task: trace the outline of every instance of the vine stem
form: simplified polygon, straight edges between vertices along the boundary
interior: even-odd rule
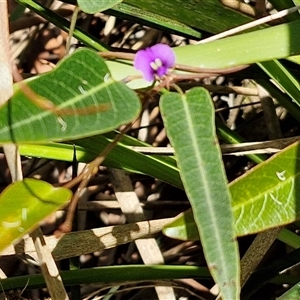
[[[85,168],[82,173],[72,180],[63,186],[70,189],[79,183],[79,186],[76,191],[69,205],[66,218],[63,224],[60,225],[59,230],[62,232],[70,232],[72,229],[72,225],[77,205],[83,190],[87,185],[91,177],[95,175],[98,171],[99,166],[100,166],[107,156],[122,138],[127,131],[131,128],[133,123],[127,124],[113,140],[112,142],[108,144],[98,156],[89,164]],[[56,233],[59,234],[59,232]]]
[[[204,75],[207,76],[223,74],[227,74],[236,72],[244,69],[249,66],[247,65],[243,65],[234,67],[226,68],[204,68],[194,67],[186,65],[180,64],[175,64],[175,69],[181,71],[189,72],[194,73],[201,73],[199,74],[208,73]],[[107,52],[99,52],[98,55],[104,58],[115,60],[119,59],[133,61],[135,56],[135,53],[122,52],[115,52],[109,51]],[[180,76],[179,73],[178,76]]]

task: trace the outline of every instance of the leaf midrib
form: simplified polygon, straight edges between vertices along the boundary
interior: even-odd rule
[[[212,221],[216,239],[216,244],[218,248],[218,253],[222,255],[222,272],[227,273],[227,267],[224,262],[226,261],[223,254],[222,246],[222,235],[220,231],[217,226],[214,225],[218,223],[213,204],[212,206],[213,201],[208,201],[208,199],[212,199],[211,195],[209,182],[206,180],[206,176],[201,172],[199,168],[197,170],[200,175],[202,184],[204,188],[206,205],[208,209],[207,213],[208,213]],[[190,133],[190,137],[192,142],[193,149],[195,154],[194,156],[197,161],[197,165],[199,166],[203,165],[203,160],[201,154],[199,150],[196,136],[194,134],[194,128],[192,120],[190,117],[193,114],[189,112],[189,108],[187,102],[186,96],[182,96],[183,100],[183,106],[186,117],[188,128],[188,132]],[[201,224],[196,217],[195,220],[199,227]],[[196,207],[192,200],[191,206]],[[229,273],[224,277],[229,278]]]

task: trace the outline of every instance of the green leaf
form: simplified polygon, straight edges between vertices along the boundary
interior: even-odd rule
[[[94,14],[94,13],[106,10],[112,7],[121,2],[123,1],[121,0],[77,0],[79,6],[82,10],[83,11],[90,14]]]
[[[13,142],[17,143],[26,142],[35,142],[67,140],[93,135],[109,131],[116,128],[122,124],[131,121],[139,113],[141,105],[138,96],[124,84],[113,80],[105,63],[93,50],[82,49],[77,51],[72,55],[58,64],[57,68],[50,72],[27,83],[30,88],[37,94],[51,101],[58,112],[56,113],[48,109],[39,107],[20,90],[16,92],[10,101],[0,109],[0,143]]]
[[[206,31],[206,32],[215,33],[221,32],[234,27],[248,22],[252,20],[252,18],[229,8],[222,4],[221,1],[215,0],[205,0],[205,2],[192,0],[185,0],[183,6],[182,0],[163,0],[165,1],[151,0],[144,1],[138,0],[124,0],[124,3],[137,7],[144,10],[146,17],[148,13],[155,13],[186,24],[191,27]]]
[[[232,196],[232,204],[235,220],[236,234],[239,236],[261,231],[276,226],[280,226],[294,221],[299,215],[300,167],[298,158],[299,156],[299,142],[295,143],[278,154],[274,155],[268,160],[260,164],[241,177],[230,184],[230,189]]]
[[[144,10],[146,9],[136,7],[136,6],[126,4],[123,2],[110,9],[107,13],[115,16],[120,18],[129,20],[135,23],[140,23],[147,26],[166,32],[174,33],[185,36],[190,37],[197,38],[201,38],[201,33],[189,26],[175,20],[174,19],[170,19],[168,15],[162,17],[161,13],[154,13]]]
[[[294,221],[300,217],[300,168],[299,159],[300,143],[297,142],[279,153],[273,156],[268,160],[258,165],[242,176],[234,181],[229,185],[232,198],[232,209],[234,214],[235,224],[235,231],[237,236],[242,236],[259,232],[274,227],[285,225]],[[191,211],[187,211],[171,224],[166,227],[163,232],[168,236],[176,238],[197,240],[199,238],[196,225],[193,219]]]
[[[132,137],[124,135],[122,139],[107,156],[103,164],[104,165],[113,168],[119,168],[130,172],[148,175],[168,183],[182,189],[182,184],[176,162],[173,156],[152,155],[146,155],[131,149],[130,146],[147,147],[151,146]],[[74,153],[74,146],[75,144],[76,157],[77,161],[88,163],[101,153],[102,150],[113,140],[117,133],[118,132],[111,132],[104,135],[98,135],[83,139],[72,141],[72,144],[55,143],[35,144],[23,144],[19,145],[19,150],[21,155],[33,157],[37,157],[68,161],[72,161]]]
[[[200,236],[207,262],[214,280],[218,283],[224,299],[239,299],[239,256],[234,232],[232,212],[230,206],[230,195],[227,188],[227,183],[220,151],[215,133],[214,114],[214,107],[208,91],[202,88],[193,88],[185,94],[167,93],[161,97],[160,106],[166,130],[171,143],[174,147],[181,178],[193,210],[194,217]]]
[[[179,214],[175,219],[174,221],[165,226],[164,227],[162,231],[164,235],[165,235],[171,238],[182,240],[193,240],[197,241],[200,239],[198,230],[194,220],[192,211],[193,210],[189,209],[188,210],[184,212]]]
[[[79,269],[67,271],[59,271],[65,286],[70,286],[78,284],[104,283],[111,282],[118,282],[122,283],[130,281],[134,282],[139,281],[145,281],[164,280],[188,278],[207,279],[211,279],[210,275],[207,268],[203,267],[184,265],[119,265],[115,266],[104,266],[85,269]],[[0,279],[1,290],[23,289],[25,285],[28,289],[34,289],[46,287],[45,280],[42,274],[30,274],[32,275],[10,277],[4,279]]]
[[[222,68],[235,66],[239,65],[248,64],[275,59],[283,58],[300,53],[300,41],[296,38],[300,29],[300,21],[295,21],[293,22],[251,32],[233,36],[205,44],[194,45],[190,45],[183,47],[177,47],[176,54],[178,58],[178,63],[205,68]],[[192,56],[192,54],[198,53],[197,56]]]
[[[0,251],[1,251],[24,235],[38,226],[39,222],[65,204],[71,199],[72,194],[70,190],[65,188],[55,188],[50,184],[40,180],[30,179],[25,179],[25,180],[13,183],[4,189],[0,196],[0,238],[1,242],[0,247]]]
[[[127,135],[124,135],[122,139],[107,156],[103,164],[104,165],[113,168],[119,168],[130,172],[148,175],[161,180],[182,189],[182,184],[176,162],[173,156],[152,155],[146,155],[131,149],[131,146],[146,147],[152,146]],[[119,132],[115,131],[101,135],[94,136],[87,138],[72,141],[72,145],[58,143],[36,144],[23,144],[19,146],[20,151],[22,155],[47,158],[59,160],[73,161],[74,148],[73,145],[76,145],[76,157],[78,161],[89,162],[95,158],[111,142]]]
[[[119,11],[123,11],[128,14],[134,16],[135,10],[143,11],[144,20],[154,17],[153,21],[158,23],[163,19],[169,19],[168,23],[174,23],[176,25],[180,23],[184,24],[199,31],[202,30],[212,33],[218,33],[234,27],[248,22],[254,19],[236,10],[231,9],[217,0],[205,0],[205,4],[198,0],[185,0],[182,6],[182,0],[163,0],[165,1],[151,0],[144,1],[136,0],[123,0],[123,2],[106,13],[110,13],[112,10]],[[113,2],[115,1],[87,0],[77,0],[82,9],[85,7],[93,12],[97,12],[97,7],[103,7],[108,2]],[[75,4],[75,0],[64,0],[63,2]],[[18,1],[29,2],[31,0],[16,0]],[[248,9],[252,10],[254,16],[254,9],[248,6]]]
[[[129,136],[124,136],[117,146],[109,153],[104,162],[104,164],[111,167],[124,169],[131,172],[146,174],[154,177],[169,183],[182,189],[182,184],[174,157],[165,157],[158,155],[153,155],[149,156],[133,151],[126,146],[147,146],[147,144],[139,141]],[[88,139],[75,140],[75,144],[79,145],[85,149],[88,149],[94,153],[99,155],[99,150],[104,148],[107,144],[111,142],[115,136],[115,133],[107,133],[103,136],[92,137]]]
[[[182,188],[182,184],[176,162],[173,156],[152,155],[146,155],[131,149],[132,146],[145,147],[151,147],[151,145],[140,141],[132,137],[125,135],[122,139],[107,156],[103,164],[104,165],[113,168],[119,168],[130,172],[148,175],[168,183],[179,188]],[[77,161],[87,163],[93,160],[112,141],[119,132],[111,132],[103,135],[99,135],[72,141],[72,144],[58,143],[51,143],[19,144],[19,150],[21,155],[26,156],[43,158],[67,161],[73,161],[74,149],[75,144],[76,157]]]

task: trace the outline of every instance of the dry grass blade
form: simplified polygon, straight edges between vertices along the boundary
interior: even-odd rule
[[[122,212],[126,215],[127,221],[131,223],[132,222],[144,220],[146,219],[138,198],[136,194],[133,190],[132,184],[130,179],[128,175],[127,176],[123,170],[113,169],[111,171],[111,180],[115,193],[116,197],[120,204]],[[164,264],[164,260],[160,250],[154,238],[150,238],[146,239],[141,239],[134,241],[137,247],[142,259],[145,264]],[[155,288],[159,299],[176,299],[173,289],[171,287],[161,286],[156,286]]]
[[[51,297],[54,300],[65,300],[69,299],[64,287],[63,283],[56,264],[53,258],[51,253],[48,248],[40,228],[39,228],[31,234],[34,244],[38,257],[41,269]]]
[[[201,44],[214,41],[228,36],[236,34],[254,27],[282,18],[287,15],[297,11],[300,9],[300,6],[296,6],[291,8],[280,11],[272,15],[267,16],[254,21],[234,28],[211,37],[197,42],[197,44]]]
[[[102,250],[111,248],[134,241],[137,239],[151,236],[156,233],[160,232],[164,226],[172,222],[174,218],[167,218],[165,219],[153,220],[115,226],[111,226],[82,231],[67,233],[61,236],[59,239],[53,236],[44,237],[46,243],[49,250],[52,254],[55,260],[60,260]],[[35,248],[31,238],[26,236],[18,245],[14,246],[12,245],[3,251],[0,255],[9,255],[26,253],[34,257],[35,255]]]
[[[282,149],[295,142],[300,139],[299,135],[295,137],[285,138],[268,141],[260,142],[248,142],[237,144],[225,144],[221,145],[221,150],[223,154],[238,155],[244,155],[245,153],[249,154],[254,153],[274,153],[278,152]],[[160,155],[174,155],[174,147],[152,147],[128,146],[128,148],[141,153],[151,155],[151,154]]]
[[[13,93],[13,82],[11,69],[9,49],[9,36],[8,23],[7,0],[0,0],[0,13],[1,17],[0,24],[0,68],[1,72],[0,85],[0,106],[10,99]],[[13,181],[22,180],[21,162],[17,147],[12,144],[10,145],[4,145],[4,151],[11,174]]]
[[[0,85],[0,106],[4,104],[11,97],[13,93],[11,65],[10,66],[9,43],[8,18],[7,7],[7,0],[0,0],[0,13],[1,17],[0,22],[0,68],[1,72]]]

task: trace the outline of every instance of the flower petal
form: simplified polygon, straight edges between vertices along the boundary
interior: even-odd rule
[[[149,48],[143,49],[145,50],[140,50],[136,53],[134,61],[134,67],[142,72],[145,80],[152,81],[155,79],[155,75],[161,77],[166,74],[169,68],[173,67],[175,60],[175,55],[172,49],[168,45],[164,44],[157,44]]]
[[[152,54],[149,48],[148,48],[144,50],[140,50],[136,53],[134,61],[134,67],[142,72],[145,80],[150,81],[154,80],[154,71],[151,67],[151,65],[150,65],[153,60]]]
[[[157,58],[159,58],[164,66],[167,68],[172,68],[175,62],[175,55],[171,47],[165,44],[157,44],[153,46],[150,49],[152,53],[151,57]]]

